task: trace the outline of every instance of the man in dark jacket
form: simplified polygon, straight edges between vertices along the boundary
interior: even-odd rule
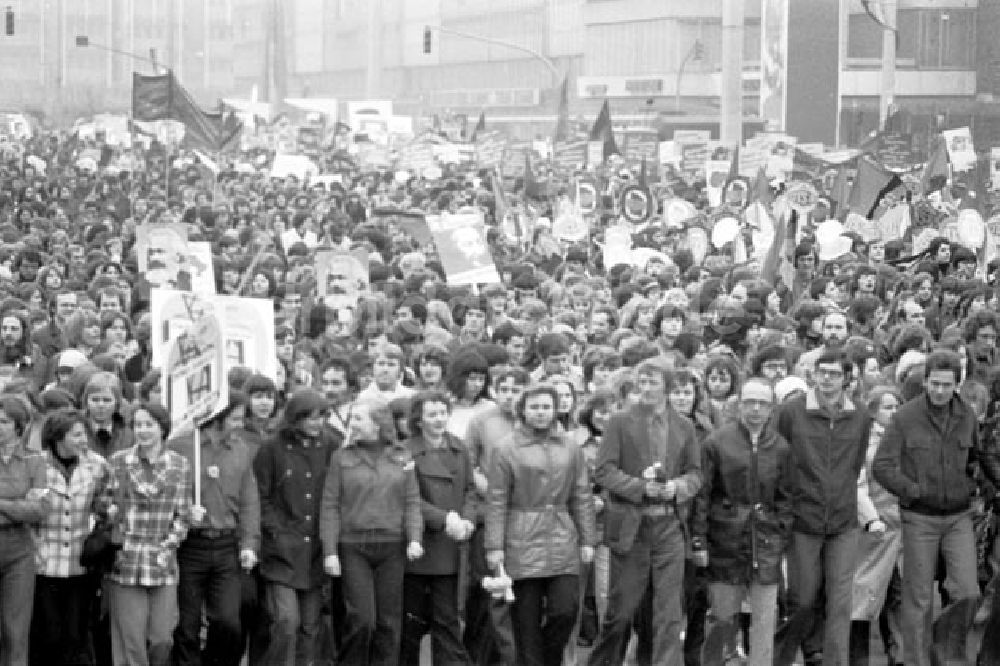
[[[766,428],[774,403],[774,391],[766,378],[753,378],[744,383],[740,393],[739,421],[725,426],[709,436],[703,444],[702,469],[704,484],[694,503],[693,544],[695,562],[701,566],[708,564],[712,613],[700,663],[707,665],[724,663],[733,645],[737,618],[744,597],[749,596],[752,610],[751,664],[772,664],[775,616],[782,555],[790,531],[792,510],[789,483],[789,446],[783,437]]]
[[[852,382],[853,364],[842,349],[830,349],[818,357],[814,374],[815,386],[803,396],[783,404],[774,421],[777,432],[791,443],[790,469],[793,504],[793,524],[788,557],[788,618],[779,631],[775,663],[784,666],[792,663],[799,645],[812,629],[815,622],[814,608],[821,588],[825,584],[826,599],[823,650],[823,664],[848,665],[852,589],[859,532],[855,492],[844,492],[855,487],[864,459],[872,420],[865,411],[857,409],[844,390]]]
[[[931,353],[926,362],[925,393],[904,404],[894,415],[884,435],[873,463],[873,475],[887,490],[899,498],[903,527],[903,568],[902,611],[905,663],[909,666],[929,666],[932,634],[926,630],[925,619],[931,610],[934,580],[939,554],[943,560],[948,579],[946,584],[952,604],[942,612],[942,617],[951,627],[946,633],[961,637],[960,645],[951,647],[965,655],[965,639],[971,628],[979,595],[975,540],[973,531],[971,501],[975,486],[968,474],[970,465],[977,461],[987,478],[996,485],[1000,479],[1000,463],[992,451],[984,455],[979,446],[977,413],[956,393],[962,372],[959,356],[952,351],[942,350]],[[946,646],[935,644],[934,649],[939,650]]]
[[[659,358],[641,362],[637,370],[637,380],[643,402],[611,417],[597,454],[595,480],[608,494],[605,510],[605,540],[611,552],[608,608],[597,641],[587,663],[593,666],[621,663],[635,614],[649,586],[652,595],[653,631],[652,662],[660,666],[681,666],[683,658],[681,599],[685,559],[684,528],[676,505],[692,499],[701,486],[700,451],[693,425],[667,405],[667,394],[672,382],[671,372]]]
[[[328,404],[320,393],[311,389],[301,389],[290,397],[284,411],[282,424],[275,438],[262,446],[254,462],[260,498],[261,552],[260,573],[266,584],[266,603],[272,623],[269,647],[261,663],[280,664],[309,663],[314,659],[321,607],[321,588],[327,579],[322,568],[322,546],[319,536],[319,511],[330,455],[341,443],[324,441],[321,435]]]

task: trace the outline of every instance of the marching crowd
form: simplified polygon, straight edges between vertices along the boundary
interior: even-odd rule
[[[558,200],[572,192],[573,174],[551,173],[548,195],[530,200],[513,184],[533,230],[525,237],[505,233],[489,169],[447,166],[439,180],[354,171],[330,187],[224,166],[215,178],[172,161],[160,145],[138,152],[135,172],[74,162],[82,144],[64,135],[41,135],[22,146],[46,166],[8,154],[0,169],[0,664],[67,664],[419,664],[428,633],[433,664],[720,666],[727,663],[858,665],[883,651],[890,664],[964,663],[975,618],[987,623],[978,663],[1000,664],[1000,598],[990,584],[997,570],[994,490],[1000,480],[996,406],[1000,398],[996,267],[944,234],[916,255],[910,236],[884,240],[852,234],[850,251],[821,261],[810,230],[839,211],[824,197],[812,213],[799,215],[784,279],[765,274],[759,261],[736,261],[729,245],[700,256],[686,244],[684,225],[667,225],[658,213],[633,234],[633,245],[652,250],[643,264],[605,266],[600,243],[619,215],[610,205],[592,215],[590,238],[572,245],[552,236]],[[200,428],[199,470],[191,434],[174,435],[150,349],[150,288],[134,254],[137,225],[186,222],[190,239],[211,242],[218,292],[273,300],[278,378],[237,367],[229,371],[230,402]],[[436,248],[406,234],[393,215],[481,208],[501,284],[449,285]],[[370,288],[353,308],[332,308],[317,297],[313,253],[325,247],[368,253]],[[960,185],[948,182],[936,208],[920,193],[903,194],[924,222],[956,215]],[[607,195],[638,178],[618,161],[597,172]],[[703,184],[675,182],[670,193],[707,213]]]

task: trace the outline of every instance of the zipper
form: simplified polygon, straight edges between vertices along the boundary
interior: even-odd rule
[[[759,436],[756,441],[751,434],[751,511],[750,515],[751,539],[752,567],[755,572],[759,569],[757,540],[757,514],[761,507],[759,500],[758,455],[758,448]]]

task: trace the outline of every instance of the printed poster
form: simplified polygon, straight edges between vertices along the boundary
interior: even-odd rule
[[[273,305],[269,300],[212,294],[193,294],[163,289],[152,289],[150,295],[152,366],[162,368],[167,361],[173,341],[191,328],[193,320],[205,312],[209,313],[219,322],[222,332],[223,367],[226,373],[233,368],[243,366],[277,381],[277,360],[274,341],[275,330]]]
[[[165,368],[161,378],[162,398],[170,414],[172,433],[185,433],[222,411],[229,404],[228,380],[224,367],[222,330],[219,321],[208,309],[196,307],[192,311],[192,317],[189,327],[172,340]],[[200,295],[192,294],[191,299],[198,299]]]
[[[449,284],[468,284],[499,283],[500,279],[494,260],[486,240],[486,233],[484,220],[481,212],[453,214],[444,213],[426,218],[448,280]]]
[[[318,295],[325,305],[336,310],[348,308],[356,308],[359,300],[369,289],[369,275],[368,254],[361,248],[349,252],[334,250],[322,250],[316,253],[315,266]]]
[[[969,127],[956,128],[958,129],[945,130],[941,133],[946,143],[948,155],[953,171],[959,172],[966,171],[975,166],[976,162],[976,155],[970,129]]]

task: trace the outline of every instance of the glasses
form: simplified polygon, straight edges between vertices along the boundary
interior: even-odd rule
[[[740,402],[744,407],[754,409],[767,409],[771,408],[773,403],[771,401],[754,399],[745,399]]]
[[[844,372],[839,369],[827,369],[821,368],[816,370],[815,374],[820,377],[831,378],[840,378],[844,376]]]

